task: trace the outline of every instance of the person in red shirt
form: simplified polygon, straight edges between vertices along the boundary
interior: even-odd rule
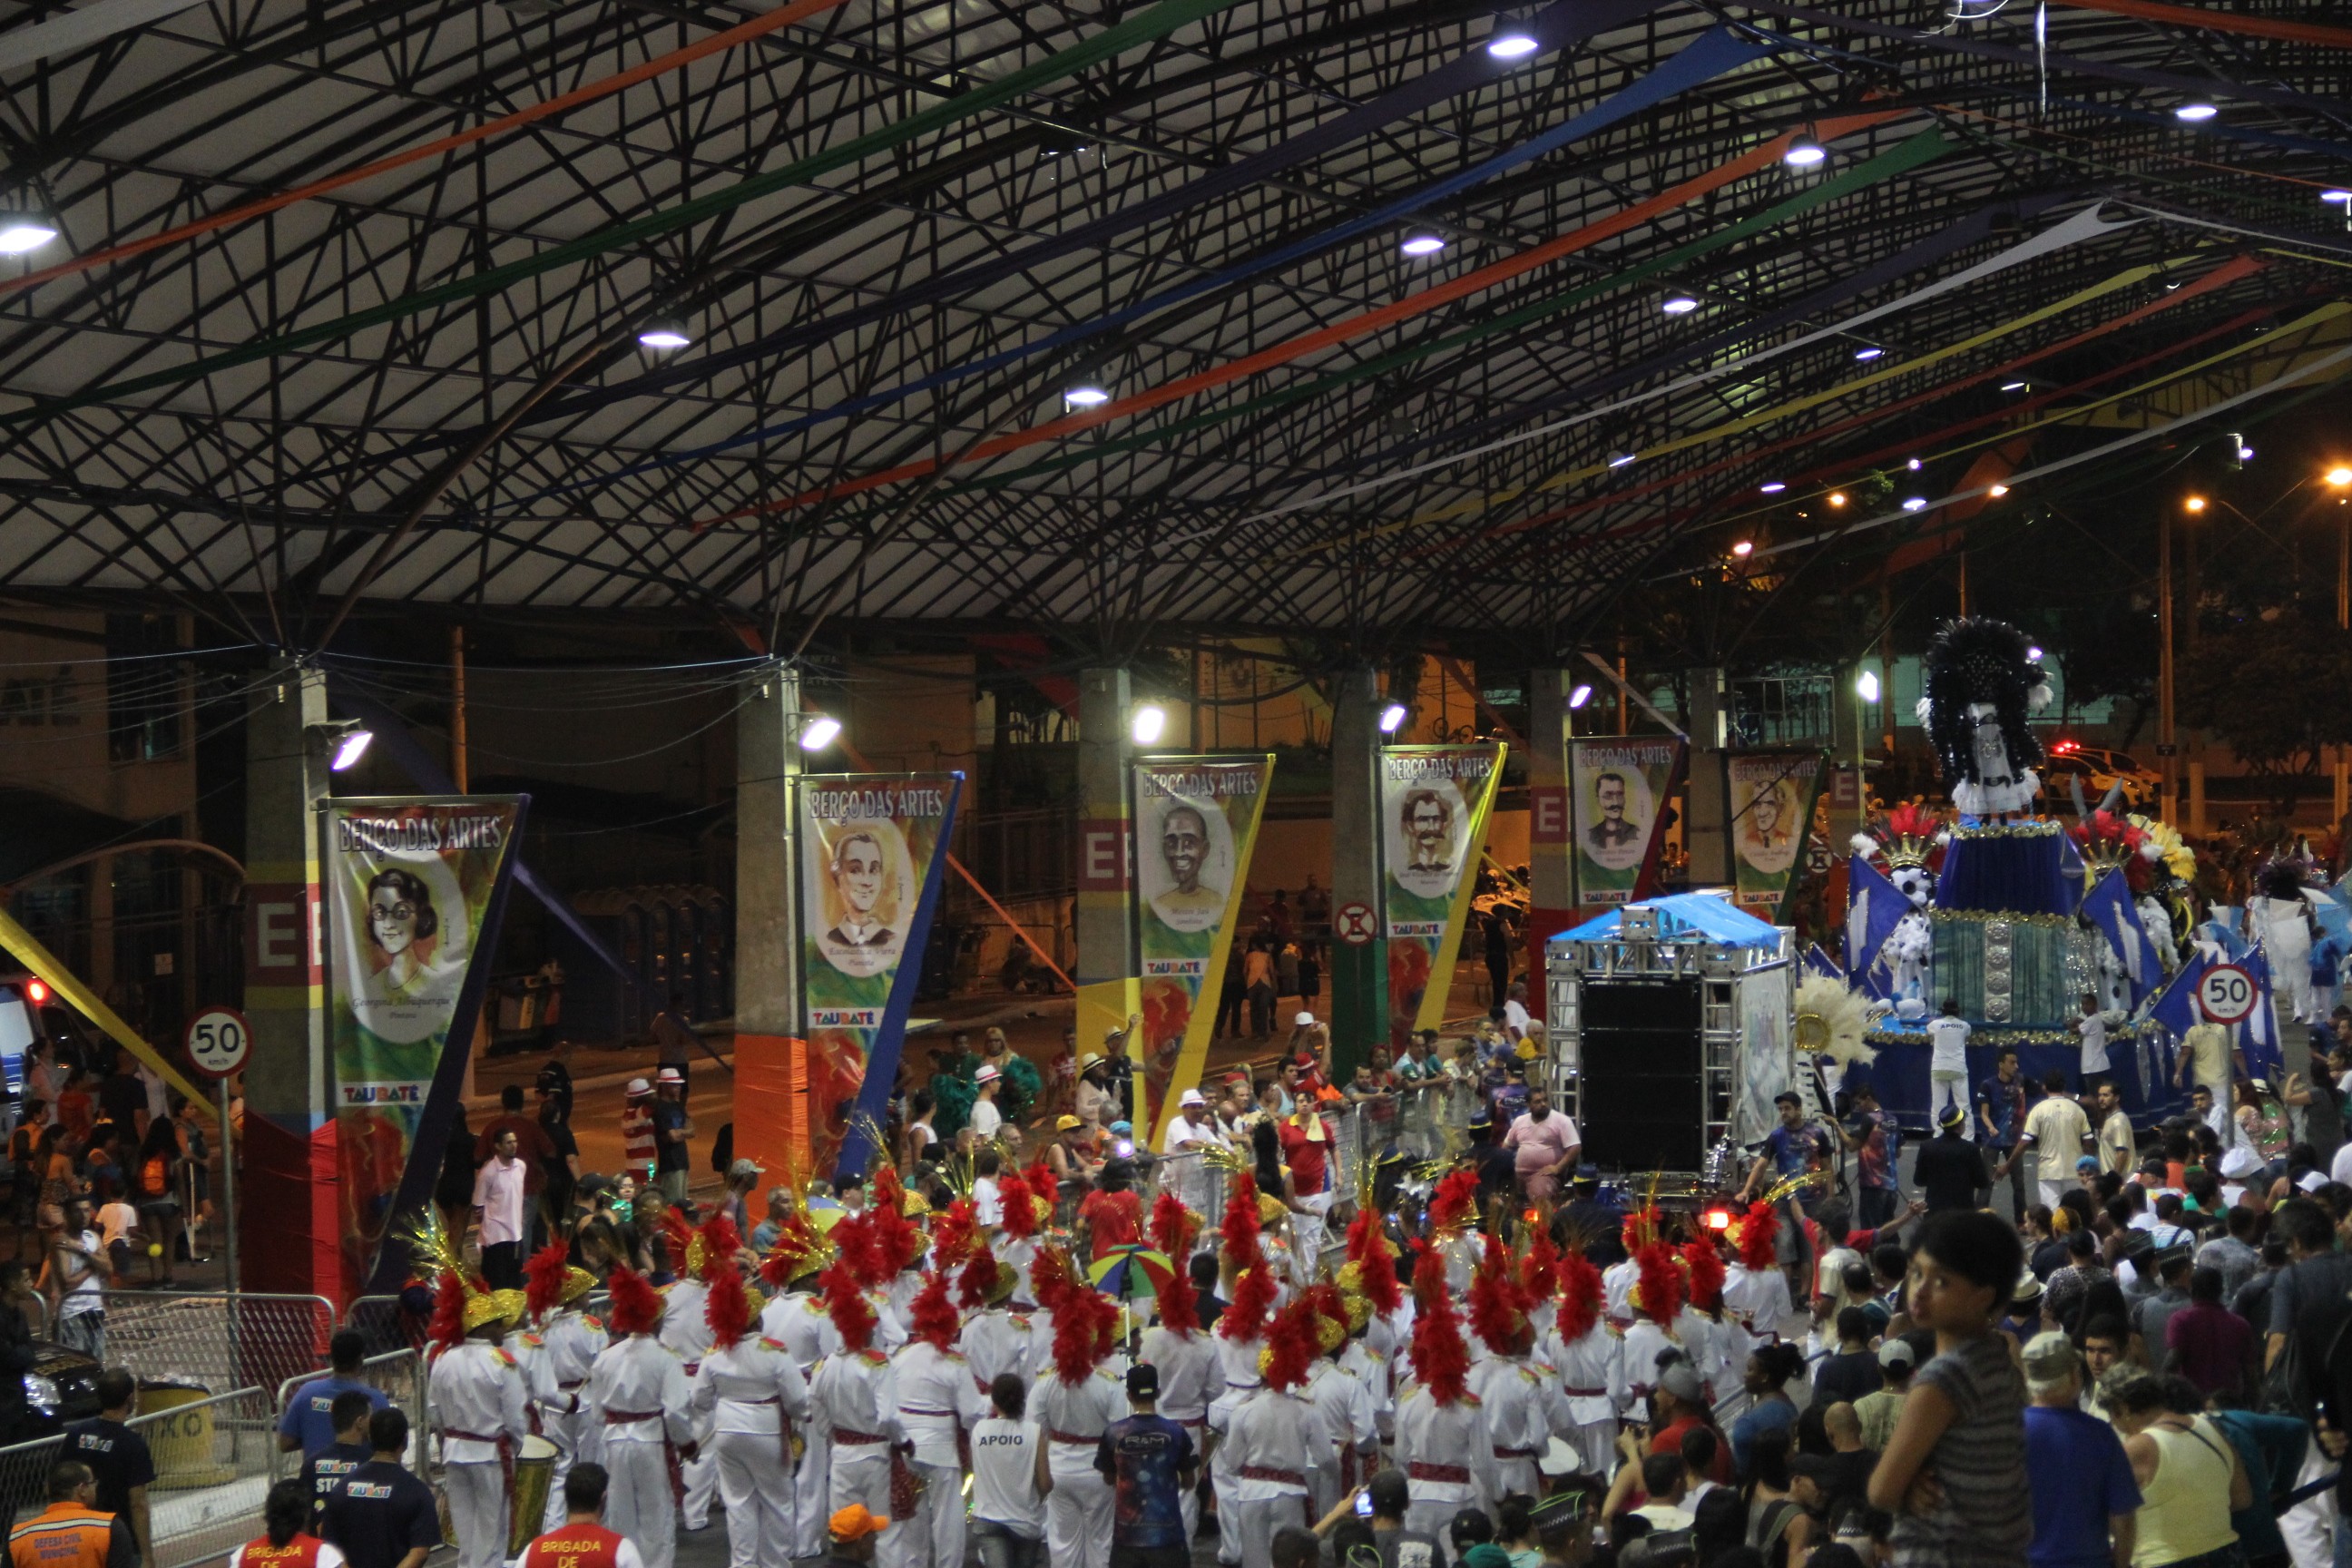
[[[583,1462],[573,1465],[564,1485],[565,1523],[531,1540],[517,1562],[520,1568],[644,1568],[644,1560],[635,1542],[602,1524],[608,1486],[608,1472],[599,1464]]]
[[[297,1476],[278,1481],[265,1497],[265,1535],[235,1549],[229,1557],[229,1568],[341,1568],[346,1560],[339,1548],[308,1532],[307,1527],[315,1500],[313,1484]]]
[[[1090,1240],[1090,1261],[1099,1262],[1115,1248],[1140,1241],[1141,1214],[1139,1195],[1132,1190],[1134,1169],[1130,1161],[1115,1159],[1103,1165],[1097,1189],[1087,1195],[1080,1206],[1079,1216],[1087,1225]]]
[[[2205,1394],[2245,1392],[2257,1370],[2255,1334],[2247,1321],[2222,1305],[2223,1277],[2218,1269],[2200,1267],[2191,1273],[2189,1303],[2176,1310],[2166,1322],[2164,1350],[2150,1349],[2161,1365],[2168,1356],[2170,1365]]]
[[[1647,1452],[1654,1455],[1681,1455],[1684,1436],[1696,1429],[1712,1427],[1701,1382],[1696,1370],[1687,1360],[1671,1362],[1661,1369],[1651,1396],[1653,1418]],[[1719,1434],[1708,1479],[1727,1486],[1734,1479],[1729,1443]]]

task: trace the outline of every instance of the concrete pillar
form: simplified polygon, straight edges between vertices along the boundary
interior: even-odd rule
[[[1690,735],[1685,819],[1683,827],[1690,885],[1694,887],[1730,886],[1734,875],[1727,749],[1730,700],[1722,668],[1705,667],[1686,672],[1689,708],[1684,723]]]
[[[95,993],[111,1007],[133,1019],[139,1016],[128,1004],[127,997],[117,990],[117,969],[114,882],[117,858],[107,854],[91,862],[88,868],[89,950],[87,983]]]
[[[341,1296],[339,1209],[331,1179],[313,1180],[314,1161],[332,1171],[331,1078],[326,1037],[320,916],[318,807],[330,792],[325,752],[311,731],[328,719],[326,683],[322,672],[281,659],[273,676],[254,692],[247,718],[247,784],[245,1014],[252,1029],[251,1053],[243,1076],[247,1106],[241,1179],[241,1284],[246,1290]]]
[[[1542,993],[1544,942],[1575,922],[1568,750],[1575,721],[1568,700],[1578,686],[1591,683],[1571,668],[1538,668],[1528,671],[1528,752],[1530,906],[1527,931],[1531,997]],[[1586,711],[1596,711],[1599,705],[1589,702]]]
[[[1090,668],[1079,672],[1079,860],[1076,905],[1076,966],[1072,976],[1076,985],[1075,1022],[1080,1053],[1098,1048],[1109,1031],[1119,1028],[1139,1009],[1132,891],[1134,858],[1130,770],[1131,687],[1125,668]],[[1139,1066],[1142,1041],[1129,1041]],[[1199,1005],[1213,1008],[1217,998],[1204,995]]]
[[[803,1025],[795,786],[803,764],[799,672],[778,664],[752,676],[747,700],[738,710],[736,808],[735,1076],[735,1152],[777,1172],[791,1167],[808,1172],[814,1122],[807,1045]],[[666,1006],[667,998],[650,998],[651,1007]]]
[[[1333,864],[1330,882],[1335,930],[1328,967],[1332,981],[1331,1024],[1335,1076],[1344,1083],[1372,1046],[1390,1041],[1387,944],[1377,919],[1381,908],[1381,837],[1377,797],[1380,693],[1375,672],[1366,667],[1342,672],[1335,684],[1332,742]],[[1356,904],[1373,911],[1372,939],[1351,944],[1340,937],[1350,923],[1343,913]]]
[[[1854,685],[1861,667],[1843,665],[1833,672],[1830,695],[1832,726],[1831,773],[1826,790],[1829,841],[1835,852],[1843,854],[1849,839],[1864,826],[1867,816],[1868,792],[1864,766],[1869,736],[1876,730],[1873,705],[1864,703]]]

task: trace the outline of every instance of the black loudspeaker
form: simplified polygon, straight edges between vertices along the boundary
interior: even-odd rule
[[[1706,1145],[1699,984],[1696,979],[1643,982],[1588,980],[1581,985],[1580,1119],[1584,1160],[1626,1173],[1661,1169],[1696,1172],[1703,1160]]]

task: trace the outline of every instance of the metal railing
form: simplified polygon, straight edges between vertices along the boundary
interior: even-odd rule
[[[169,1384],[209,1393],[257,1385],[266,1392],[292,1377],[312,1375],[324,1366],[336,1317],[332,1303],[318,1296],[108,1291],[100,1361],[131,1371],[142,1384]]]
[[[430,1426],[427,1373],[421,1353],[413,1350],[401,1350],[368,1357],[361,1367],[361,1380],[383,1391],[390,1401],[409,1418],[411,1436],[409,1467],[422,1475],[427,1452],[426,1438]],[[325,1369],[316,1369],[284,1380],[278,1387],[274,1409],[282,1416],[297,1389],[329,1373]],[[278,1450],[274,1453],[273,1479],[296,1473],[305,1458],[301,1452]]]
[[[157,1474],[147,1489],[153,1568],[179,1568],[216,1559],[261,1533],[264,1500],[275,1474],[274,1410],[264,1387],[247,1386],[208,1397],[179,1399],[133,1416],[129,1425],[147,1441]],[[47,1476],[62,1454],[64,1440],[60,1435],[0,1448],[0,1502],[11,1525],[46,1508]],[[142,1403],[151,1405],[186,1391],[142,1390]]]

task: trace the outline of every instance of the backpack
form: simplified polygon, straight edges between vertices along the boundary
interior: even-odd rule
[[[140,1189],[142,1196],[159,1198],[167,1195],[169,1182],[169,1161],[163,1154],[158,1153],[143,1161],[140,1168]]]

